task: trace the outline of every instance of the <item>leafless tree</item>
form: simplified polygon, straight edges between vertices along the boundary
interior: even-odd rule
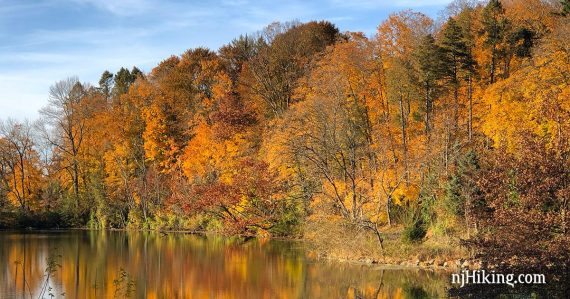
[[[57,82],[50,87],[48,105],[39,111],[42,117],[43,137],[54,147],[54,151],[61,155],[63,162],[62,167],[71,175],[76,207],[79,207],[79,190],[80,168],[78,157],[82,148],[85,133],[86,121],[81,109],[80,103],[87,93],[87,89],[85,85],[81,84],[76,77],[71,77],[64,80]]]

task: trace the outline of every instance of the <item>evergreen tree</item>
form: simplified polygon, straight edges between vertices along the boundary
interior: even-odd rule
[[[504,42],[506,29],[508,26],[508,21],[505,16],[505,11],[500,1],[498,0],[490,0],[489,2],[483,10],[482,17],[482,22],[483,28],[482,33],[485,34],[485,40],[484,45],[491,50],[490,75],[490,84],[494,83],[496,79],[496,70],[499,59],[504,55],[504,52],[499,45]]]
[[[132,72],[125,68],[121,68],[114,77],[114,82],[113,93],[115,96],[119,96],[128,92],[130,85],[135,82],[138,77],[143,76],[143,73],[137,67],[133,67]]]
[[[100,89],[107,98],[109,98],[113,87],[113,79],[114,75],[108,71],[106,70],[101,76],[100,80],[99,81],[99,87]]]
[[[463,72],[469,77],[472,74],[475,62],[473,58],[467,41],[463,34],[463,30],[452,17],[447,21],[447,26],[444,28],[441,46],[444,52],[445,65],[445,72],[449,79],[454,91],[454,126],[456,130],[458,126],[459,108],[459,96],[460,78]]]
[[[424,92],[425,106],[425,129],[427,134],[431,129],[431,121],[432,117],[431,113],[433,109],[433,101],[439,89],[436,82],[444,76],[444,61],[442,48],[437,45],[434,38],[431,34],[427,34],[421,41],[417,49],[416,56],[418,67],[419,82]]]

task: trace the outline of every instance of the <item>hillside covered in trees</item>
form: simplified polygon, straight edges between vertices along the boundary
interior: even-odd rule
[[[0,126],[0,227],[71,227],[206,231],[234,235],[305,237],[323,245],[325,252],[345,241],[355,248],[385,249],[386,231],[396,232],[403,243],[444,242],[453,246],[466,245],[491,262],[528,263],[549,266],[564,265],[570,258],[569,209],[570,191],[570,20],[570,1],[526,0],[492,0],[487,2],[455,1],[447,9],[441,23],[411,9],[394,14],[380,24],[374,37],[355,32],[342,32],[328,21],[273,23],[258,33],[241,36],[216,51],[199,47],[167,58],[146,74],[135,68],[103,73],[96,86],[71,77],[55,83],[49,91],[49,101],[35,122],[4,120]]]

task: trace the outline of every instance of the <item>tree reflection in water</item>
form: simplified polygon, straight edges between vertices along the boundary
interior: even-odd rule
[[[0,233],[0,261],[3,270],[0,274],[0,298],[37,298],[44,287],[50,289],[57,299],[65,292],[65,298],[112,298],[116,296],[136,298],[439,298],[444,297],[449,275],[417,270],[384,270],[344,263],[313,261],[306,258],[301,243],[285,241],[212,237],[182,234],[166,234],[134,232],[84,231]],[[52,274],[46,286],[46,269],[50,267],[49,256],[61,256],[57,263],[61,265]]]

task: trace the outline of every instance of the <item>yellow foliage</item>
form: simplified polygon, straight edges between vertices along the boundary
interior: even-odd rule
[[[570,108],[568,97],[570,90],[566,77],[570,68],[568,62],[560,52],[556,52],[549,56],[537,61],[538,66],[529,66],[518,71],[509,78],[498,83],[487,90],[483,98],[482,122],[481,127],[482,131],[493,140],[496,147],[505,146],[510,152],[517,151],[523,144],[525,135],[532,134],[547,140],[550,147],[562,145],[563,141],[569,137],[570,125]]]

